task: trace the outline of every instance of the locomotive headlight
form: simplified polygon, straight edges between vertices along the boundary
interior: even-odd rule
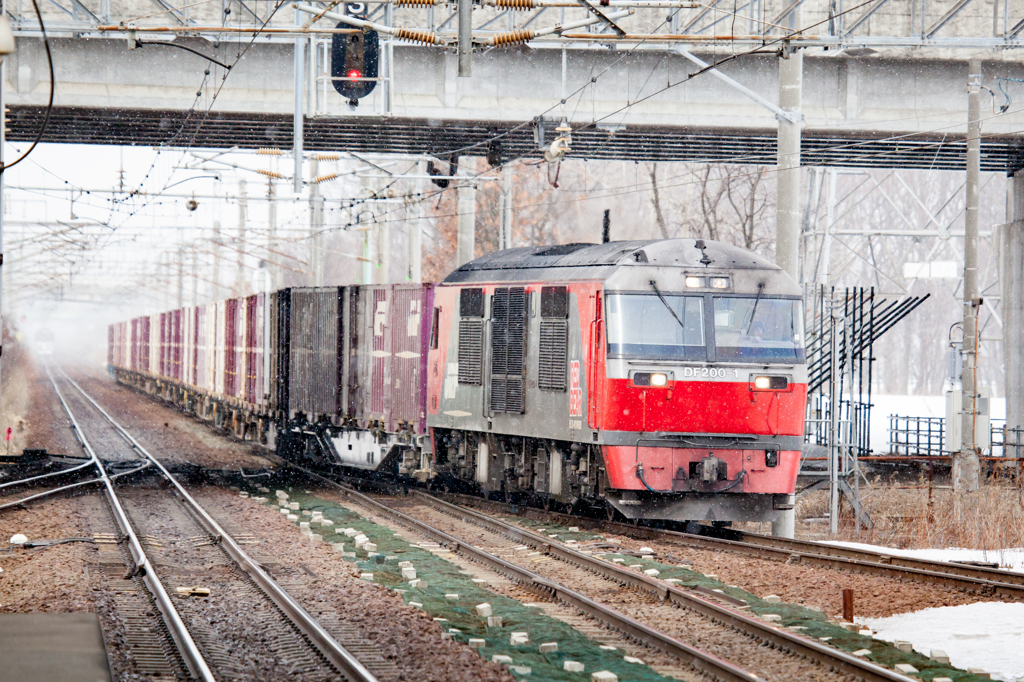
[[[757,376],[753,382],[754,389],[759,390],[783,390],[788,388],[788,379],[783,376]]]
[[[687,276],[685,279],[685,283],[686,287],[691,288],[700,288],[704,286],[704,278],[695,276]]]
[[[670,378],[668,374],[664,373],[644,372],[635,372],[631,375],[634,386],[666,387]]]
[[[668,381],[667,375],[660,373],[652,373],[650,376],[650,385],[654,387],[663,387],[667,385]]]
[[[729,279],[724,277],[715,277],[711,278],[710,285],[712,288],[723,289],[727,289],[729,285]]]

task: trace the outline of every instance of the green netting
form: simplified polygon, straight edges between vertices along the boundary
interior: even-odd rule
[[[643,571],[653,569],[658,571],[657,579],[672,580],[681,588],[701,586],[709,589],[720,590],[725,594],[746,601],[750,611],[758,615],[775,614],[781,616],[780,625],[789,628],[803,628],[799,634],[825,640],[831,645],[849,653],[866,649],[872,651],[864,658],[892,669],[896,664],[908,663],[920,671],[918,677],[923,680],[930,680],[936,677],[948,677],[957,682],[979,682],[985,678],[942,664],[915,652],[904,652],[889,643],[850,631],[832,622],[821,612],[798,605],[785,603],[771,604],[757,596],[737,587],[727,585],[716,579],[685,568],[635,556],[595,551],[595,555]],[[570,531],[568,526],[514,517],[505,517],[505,521],[538,531],[542,528],[545,535],[556,535],[562,541],[575,539],[581,543],[599,541],[603,537],[593,533]]]
[[[406,603],[416,602],[447,629],[454,629],[453,638],[465,643],[472,638],[485,639],[486,645],[478,652],[488,660],[495,655],[507,655],[513,660],[508,670],[518,678],[578,682],[589,679],[592,672],[606,670],[615,673],[621,682],[661,682],[670,680],[645,665],[625,662],[625,651],[602,649],[599,642],[589,639],[569,625],[551,617],[540,609],[497,594],[472,581],[473,576],[460,570],[458,566],[427,550],[414,545],[386,527],[371,522],[346,508],[295,488],[279,487],[289,493],[288,502],[300,503],[299,522],[311,519],[301,511],[320,511],[334,526],[312,526],[312,531],[323,536],[324,543],[344,543],[343,559],[357,565],[362,572],[372,573],[374,582],[401,592]],[[367,557],[365,551],[355,551],[353,539],[342,534],[347,527],[366,535],[377,547],[378,556]],[[402,577],[399,562],[411,561],[419,579],[427,582],[427,587],[413,589]],[[475,606],[483,603],[490,603],[494,615],[502,617],[502,627],[490,627],[477,615]],[[583,674],[563,671],[563,661],[576,661],[585,665]],[[528,632],[529,644],[511,645],[512,632]],[[556,641],[559,651],[541,654],[539,644]],[[262,495],[254,488],[245,488],[252,497]],[[447,594],[458,594],[457,601],[446,598]],[[268,504],[275,502],[273,489]]]

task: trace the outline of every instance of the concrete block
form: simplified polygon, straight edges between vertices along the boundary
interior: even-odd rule
[[[496,654],[492,656],[491,661],[495,663],[504,664],[512,664],[512,657],[505,655]]]
[[[333,526],[333,521],[328,519],[320,519],[319,523],[323,527],[329,527]]]
[[[415,608],[422,608],[423,604],[418,602],[412,601],[411,601],[407,604]]]
[[[488,603],[482,603],[475,607],[478,617],[485,618],[491,616],[493,613],[491,605]]]
[[[363,572],[365,573],[360,573],[360,578],[371,582],[373,581],[373,573]]]
[[[549,538],[556,539],[558,538],[558,535],[556,534],[549,534]]]
[[[470,638],[467,645],[471,648],[476,648],[478,649],[486,647],[486,640],[479,638]]]
[[[991,679],[991,674],[982,669],[978,668],[968,668],[968,673],[971,674],[988,679]]]
[[[450,628],[449,627],[448,632],[452,633],[459,634],[463,631],[457,628]]]
[[[405,560],[398,563],[399,568],[409,568],[413,567],[413,563],[411,561]]]
[[[717,574],[706,574],[705,577],[709,579],[717,580],[718,577]]]
[[[608,645],[601,645],[598,647],[602,650],[611,651],[616,651],[617,649],[618,648]]]
[[[575,672],[580,673],[584,672],[585,667],[583,663],[574,661],[567,661],[569,660],[563,662],[563,670],[569,672]]]
[[[238,493],[240,498],[248,498],[250,494],[244,491],[241,491]]]
[[[577,540],[573,540],[569,539],[571,540],[566,540],[565,543],[567,545],[572,545],[579,544]]]
[[[369,553],[376,552],[377,548],[376,544],[371,542],[367,542],[362,545],[363,550]]]
[[[852,652],[852,655],[858,656],[862,657],[870,655],[872,653],[870,649],[862,649]]]
[[[647,569],[642,572],[647,575],[652,577],[656,577],[661,574],[660,573],[657,569],[650,568],[652,569]]]
[[[338,552],[343,552],[344,550],[344,543],[332,543],[331,545],[332,549]]]
[[[651,560],[655,557],[651,554],[642,554],[641,553],[640,558],[646,560]]]
[[[346,537],[354,537],[360,534],[359,531],[352,528],[347,528],[342,531]]]
[[[323,512],[318,510],[313,510],[315,511],[311,511],[311,514],[314,519],[317,518],[322,518],[323,516]]]
[[[409,581],[410,587],[414,588],[414,589],[419,587],[422,581],[418,579],[414,579]]]
[[[635,664],[641,664],[645,663],[640,659],[636,657],[630,656],[624,656],[623,660],[628,663]]]
[[[442,640],[451,640],[453,635],[449,632],[444,632],[441,634]]]
[[[298,516],[294,514],[288,514],[287,517],[288,520],[294,522],[298,520]]]
[[[645,554],[653,554],[654,552],[653,548],[647,547],[641,547],[639,550],[640,553]]]
[[[303,521],[299,523],[300,529],[309,530],[310,528],[310,523],[306,521]]]
[[[580,528],[575,526],[573,526],[568,529],[571,532],[579,532],[580,530]]]
[[[460,596],[456,593],[446,593],[445,595],[445,599],[451,601],[458,601]]]
[[[304,516],[312,516],[312,512],[308,510],[302,510],[301,514]]]
[[[278,510],[283,514],[289,514],[290,512],[290,510],[286,507],[282,507]]]
[[[632,564],[627,566],[630,568],[633,569],[641,569],[643,568],[643,564]]]
[[[278,490],[276,491],[275,492],[275,496],[280,499],[284,500],[289,498],[289,494],[286,492],[282,490]]]
[[[532,668],[527,666],[510,666],[509,671],[520,675],[530,675],[532,671]]]
[[[300,528],[300,532],[308,537],[312,534],[312,530],[308,528]]]
[[[510,644],[514,645],[525,644],[529,643],[529,636],[528,632],[512,632],[510,638]]]
[[[896,671],[909,676],[916,676],[919,672],[914,666],[909,664],[902,663],[900,664],[896,664],[894,667]]]
[[[913,647],[910,641],[895,640],[894,645],[898,650],[909,653],[913,651]]]
[[[946,677],[934,677],[936,678],[932,678],[932,682],[953,682],[952,678]]]
[[[939,663],[948,665],[950,663],[949,656],[942,650],[934,649],[930,651],[930,658],[934,660]]]
[[[314,534],[312,533],[308,536],[310,540],[315,542],[324,540],[321,534]]]
[[[299,511],[300,507],[300,503],[295,502],[287,504],[290,510],[295,511]]]
[[[433,621],[438,622],[445,623],[443,622],[448,622],[448,619],[441,617],[435,617],[434,616]]]
[[[684,582],[680,579],[672,578],[670,578],[665,580],[665,581],[671,583],[675,583],[673,584]]]
[[[543,643],[539,645],[539,649],[540,653],[547,653],[556,652],[558,649],[558,642],[549,642],[547,643]]]
[[[781,616],[777,614],[761,614],[761,619],[767,622],[772,623],[781,621]]]
[[[487,627],[502,627],[502,616],[487,616]]]
[[[618,682],[618,676],[609,671],[599,671],[591,674],[591,682]]]
[[[421,579],[414,581],[410,581],[410,587],[413,587],[415,589],[426,589],[428,586],[428,581]],[[414,586],[413,582],[417,583]]]
[[[358,547],[367,542],[369,542],[369,538],[364,534],[360,533],[354,537],[354,544]]]
[[[621,558],[614,558],[613,557],[612,562],[617,563],[625,563],[625,559]]]
[[[868,629],[863,629],[858,631],[858,634],[869,637],[873,636],[874,632],[872,630]]]
[[[776,604],[781,603],[781,598],[776,595],[767,595],[762,599],[767,603],[772,604]]]
[[[403,580],[411,580],[416,579],[417,575],[415,569],[411,567],[402,567],[401,573]]]
[[[483,586],[487,585],[487,580],[483,579],[475,578],[471,580],[471,582],[479,586]]]
[[[841,627],[849,631],[853,632],[857,632],[861,628],[860,624],[849,622],[844,621],[840,623]]]

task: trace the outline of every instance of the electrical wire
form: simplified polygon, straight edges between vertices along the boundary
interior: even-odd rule
[[[47,59],[50,78],[50,89],[47,107],[44,116],[43,122],[37,134],[30,147],[19,157],[13,162],[9,164],[0,163],[0,175],[6,170],[20,163],[31,154],[42,138],[48,126],[53,107],[55,87],[55,74],[51,49],[40,9],[36,0],[31,1],[39,21]]]

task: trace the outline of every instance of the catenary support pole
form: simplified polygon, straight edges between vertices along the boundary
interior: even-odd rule
[[[416,283],[422,282],[422,236],[424,213],[424,203],[419,197],[410,197],[407,204],[407,217],[406,221],[408,253],[407,262],[407,280]],[[422,181],[418,181],[420,185],[420,193],[422,194]],[[417,166],[423,166],[422,162]]]
[[[178,247],[177,268],[177,295],[176,308],[180,309],[184,307],[184,277],[185,261],[184,246],[182,245]]]
[[[311,286],[323,286],[324,280],[324,260],[322,247],[324,214],[324,201],[317,183],[311,181],[309,185],[310,219],[309,268],[311,275]],[[317,178],[319,173],[318,160],[315,154],[311,159],[311,178]]]
[[[473,0],[458,0],[458,44],[457,48],[458,60],[458,77],[471,77],[472,51],[472,18]]]
[[[801,178],[800,168],[801,158],[801,123],[795,123],[780,117],[778,123],[776,250],[776,263],[795,279],[799,279],[799,240],[801,224],[801,204],[800,200]],[[779,104],[782,109],[793,112],[800,112],[802,95],[803,55],[802,51],[793,51],[779,58]]]
[[[512,240],[513,218],[512,193],[512,187],[513,177],[511,163],[506,163],[502,169],[502,214],[499,250],[503,250],[511,248]]]
[[[1024,171],[1018,171],[1009,179],[1007,223],[1001,231],[1002,239],[1000,253],[1001,267],[1003,331],[1005,372],[1006,421],[1005,442],[1024,444],[1024,389],[1024,286]],[[1024,447],[1006,448],[1006,455],[1019,458],[1024,456]]]
[[[800,191],[801,187],[800,156],[801,123],[779,117],[778,122],[778,158],[776,237],[776,263],[798,282],[800,277],[799,260],[799,249],[801,221]],[[788,51],[779,58],[779,105],[783,110],[797,113],[801,110],[803,63],[802,51]],[[795,511],[792,507],[795,500],[791,497],[772,525],[772,535],[793,538],[795,531]]]
[[[959,452],[953,452],[953,486],[956,493],[968,493],[977,489],[980,482],[980,468],[975,430],[978,392],[976,367],[978,338],[977,317],[981,302],[978,281],[978,243],[979,239],[978,220],[980,188],[981,80],[981,59],[972,59],[969,63],[968,90],[968,129],[966,175],[965,235],[963,305],[963,355],[961,421],[961,441]]]
[[[275,260],[275,256],[274,251],[278,250],[277,237],[277,220],[276,189],[273,179],[269,179],[267,192],[268,202],[268,233],[267,238],[268,260]],[[268,262],[266,266],[269,274],[271,290],[276,290],[279,283],[279,270],[277,266]]]
[[[214,221],[213,226],[213,267],[211,279],[211,293],[208,300],[215,301],[220,298],[221,240],[220,221]]]
[[[293,130],[294,180],[294,190],[296,194],[301,193],[303,184],[303,156],[304,74],[304,50],[306,37],[298,35],[294,40],[294,97]],[[303,14],[296,8],[295,13],[296,25],[301,25]]]
[[[458,193],[457,242],[457,257],[456,268],[474,259],[475,250],[475,224],[476,190],[474,182],[470,177],[459,180]],[[461,177],[472,175],[472,170],[465,162],[459,166],[458,173]]]
[[[239,181],[238,212],[238,234],[236,242],[236,273],[234,291],[236,297],[246,296],[245,283],[245,267],[246,237],[247,207],[246,184],[244,179]]]

